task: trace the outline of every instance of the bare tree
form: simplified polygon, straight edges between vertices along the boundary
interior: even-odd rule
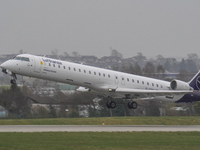
[[[198,58],[198,55],[194,53],[190,53],[189,55],[188,53],[188,59],[195,60],[199,59]]]
[[[134,67],[134,72],[133,73],[137,75],[142,75],[142,70],[138,63],[137,62],[135,63],[133,69]]]
[[[77,51],[73,51],[75,52],[72,52],[72,55],[75,57],[80,57],[81,56]]]
[[[188,71],[184,70],[182,70],[179,72],[179,76],[178,74],[177,79],[184,81],[188,81],[189,80],[188,77]]]
[[[26,52],[22,49],[20,49],[19,52],[19,54],[25,54]]]
[[[143,69],[144,75],[150,77],[154,77],[155,75],[155,67],[153,63],[149,62],[148,61]]]
[[[163,66],[162,65],[158,65],[156,71],[157,69],[157,74],[156,78],[161,79],[165,79],[165,70]]]
[[[64,56],[67,57],[71,56],[66,52],[64,52]]]
[[[123,57],[124,56],[115,49],[111,49],[111,56],[118,57],[122,59]]]
[[[139,62],[147,60],[147,59],[140,51],[139,53],[138,51],[137,56],[132,57],[134,58]]]

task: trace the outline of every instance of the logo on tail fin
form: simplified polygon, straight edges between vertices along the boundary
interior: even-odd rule
[[[195,90],[200,90],[200,71],[189,81],[189,85]]]

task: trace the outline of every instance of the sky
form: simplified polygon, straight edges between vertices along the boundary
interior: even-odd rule
[[[110,55],[112,48],[123,54],[124,58],[135,56],[139,52],[148,57],[155,57],[160,54],[166,57],[187,57],[187,54],[195,53],[200,57],[200,0],[0,0],[0,54],[10,54],[17,53],[21,50],[27,53],[34,54],[40,54],[44,55],[51,54],[52,51],[58,51],[58,54],[63,55],[64,51],[70,54],[75,51],[83,55],[94,55],[100,57]]]

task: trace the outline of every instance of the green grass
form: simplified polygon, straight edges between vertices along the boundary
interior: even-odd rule
[[[0,121],[0,125],[102,125],[103,121],[105,124],[106,125],[200,125],[200,117],[107,117],[103,118],[67,118],[39,119],[1,119]]]
[[[111,133],[101,132],[102,133],[86,132],[77,133],[69,132],[59,132],[61,133],[53,132],[48,132],[46,133],[0,133],[0,149],[9,150],[36,150],[34,149],[41,150],[64,150],[62,149],[72,150],[76,149],[81,150],[97,150],[101,149],[108,150],[130,150],[135,149],[146,150],[144,149],[153,150],[170,150],[168,149],[186,150],[190,149],[191,150],[199,149],[200,145],[200,132],[140,132],[115,132]]]
[[[66,149],[69,150],[98,150],[102,149],[107,150],[130,150],[134,149],[147,150],[145,149],[152,150],[158,149],[163,150],[167,150],[171,149],[184,150],[188,149],[193,150],[199,149],[200,145],[200,132],[77,132],[46,132],[42,133],[0,133],[0,149],[7,150],[55,150],[53,149],[60,150]],[[46,119],[1,119],[0,122],[1,125],[102,125],[103,121],[107,125],[200,125],[200,117],[109,117],[107,118],[68,118]]]

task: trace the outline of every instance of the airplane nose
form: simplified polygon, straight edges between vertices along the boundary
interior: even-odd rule
[[[2,63],[0,66],[2,69],[9,69],[10,68],[10,64],[7,60],[6,62]]]
[[[2,68],[4,68],[4,64],[3,62],[0,66]]]

